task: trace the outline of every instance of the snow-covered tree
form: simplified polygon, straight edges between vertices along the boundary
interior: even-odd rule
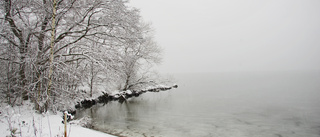
[[[145,64],[151,64],[159,61],[159,47],[153,42],[152,37],[149,32],[150,28],[142,22],[138,10],[127,6],[127,1],[121,0],[57,0],[56,6],[55,27],[52,67],[52,84],[50,88],[51,93],[48,93],[50,58],[50,40],[52,28],[53,8],[53,0],[4,0],[0,2],[0,43],[1,47],[0,52],[1,70],[0,74],[1,78],[1,96],[13,105],[18,99],[18,103],[22,103],[22,99],[28,99],[28,96],[35,104],[37,109],[44,112],[45,104],[48,104],[50,109],[67,109],[63,105],[72,103],[100,91],[95,90],[94,86],[103,85],[105,90],[111,90],[119,85],[123,85],[121,89],[127,89],[140,82],[146,81],[145,72]],[[81,87],[90,87],[90,92],[82,92]]]
[[[137,86],[146,85],[151,79],[149,78],[155,78],[149,75],[151,75],[149,70],[150,66],[154,66],[153,65],[161,62],[161,50],[153,40],[152,38],[150,26],[147,24],[140,23],[140,39],[134,43],[129,43],[131,44],[124,45],[123,60],[123,74],[124,84],[123,90],[131,89]]]

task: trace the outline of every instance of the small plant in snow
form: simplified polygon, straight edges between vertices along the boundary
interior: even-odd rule
[[[14,129],[10,129],[11,135],[9,136],[6,137],[16,137],[17,132],[16,134],[17,128],[12,128]]]
[[[16,137],[16,134],[18,134],[21,132],[16,132],[19,130],[13,126],[16,122],[14,119],[17,115],[16,116],[14,111],[13,109],[10,115],[9,108],[11,106],[7,106],[6,109],[6,114],[4,116],[8,125],[8,130],[10,131],[10,135],[7,136],[10,137]]]

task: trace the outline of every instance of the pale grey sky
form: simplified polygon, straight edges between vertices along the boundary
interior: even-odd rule
[[[251,71],[290,70],[320,70],[320,0],[130,0],[131,5],[140,9],[143,19],[147,22],[151,22],[152,26],[155,30],[155,40],[164,50],[162,65],[158,66],[161,72],[209,72],[232,71]]]

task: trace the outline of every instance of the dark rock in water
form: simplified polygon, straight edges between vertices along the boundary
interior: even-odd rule
[[[89,108],[97,103],[97,101],[95,100],[85,100],[87,99],[84,100],[79,103],[75,105],[75,109],[76,107],[77,109],[82,107],[85,108]]]
[[[136,97],[140,97],[139,96],[141,92],[133,91],[132,96]]]
[[[176,84],[171,87],[175,88],[178,88],[178,85]]]
[[[133,94],[127,94],[128,99],[129,98],[133,97]]]
[[[122,100],[126,100],[127,99],[125,95],[119,95],[121,96],[117,99]]]
[[[75,105],[76,110],[77,109],[82,107],[81,106],[79,102]]]
[[[179,86],[175,84],[176,85],[170,86],[172,87],[166,86],[162,86],[151,88],[146,89],[142,90],[133,90],[123,91],[116,94],[111,95],[107,93],[103,92],[102,91],[103,95],[99,96],[96,100],[88,100],[86,99],[82,101],[75,105],[75,108],[89,108],[98,103],[107,103],[110,101],[119,101],[121,104],[129,98],[134,97],[138,97],[142,94],[148,92],[158,92],[173,89],[171,88],[176,88]]]
[[[127,100],[123,98],[119,98],[118,102],[121,104]]]
[[[109,95],[109,94],[102,92],[104,94],[98,97],[98,103],[108,103],[109,99],[110,101],[112,97],[110,96]]]
[[[139,97],[141,95],[139,94],[135,94],[134,97]]]
[[[128,99],[132,97],[138,97],[142,94],[148,92],[158,92],[172,89],[173,88],[178,88],[178,85],[174,84],[176,85],[170,86],[172,87],[162,86],[151,88],[140,90],[133,90],[123,91],[116,94],[111,95],[102,91],[103,95],[100,96],[96,99],[89,100],[85,99],[80,102],[78,102],[75,106],[76,109],[83,108],[89,108],[98,103],[107,103],[110,101],[118,101],[122,104],[124,102]],[[68,111],[69,114],[72,114],[70,115],[68,115],[68,120],[66,121],[70,121],[71,120],[71,115],[76,115],[75,114],[76,112],[75,110],[73,111]],[[1,115],[1,111],[0,113]],[[62,122],[63,124],[63,121]]]
[[[68,113],[72,115],[75,115],[76,114],[76,110],[69,110]]]

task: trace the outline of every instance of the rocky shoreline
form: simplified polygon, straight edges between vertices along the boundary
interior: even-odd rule
[[[174,88],[178,88],[178,86],[179,85],[175,84],[172,86],[160,86],[150,87],[145,89],[139,90],[132,90],[120,91],[115,93],[107,94],[109,93],[101,92],[104,94],[95,99],[85,99],[80,102],[78,102],[75,106],[76,109],[83,108],[89,108],[98,103],[107,103],[110,101],[118,101],[121,103],[122,103],[128,99],[134,97],[139,97],[141,94],[149,92],[157,92],[169,90]],[[76,113],[75,109],[74,111],[70,111],[68,112],[73,115]]]

